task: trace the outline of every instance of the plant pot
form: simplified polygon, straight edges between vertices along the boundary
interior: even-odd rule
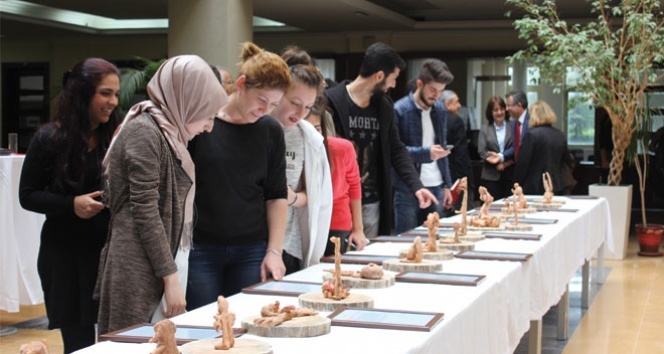
[[[592,184],[588,186],[589,191],[589,195],[607,198],[610,210],[610,225],[612,232],[612,238],[611,243],[614,249],[611,249],[609,242],[605,242],[604,248],[607,259],[620,260],[625,259],[627,252],[627,247],[629,236],[629,229],[631,213],[632,195],[632,185],[611,186],[596,184]]]
[[[635,224],[640,250],[637,254],[641,256],[659,257],[664,255],[659,249],[661,244],[664,233],[664,225],[658,224]]]

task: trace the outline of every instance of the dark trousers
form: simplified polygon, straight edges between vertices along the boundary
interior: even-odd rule
[[[350,234],[350,231],[330,230],[328,237],[328,242],[323,256],[334,255],[334,249],[335,245],[329,241],[331,237],[335,236],[340,238],[340,249],[342,254],[344,254],[348,247],[348,242],[349,242],[348,238]]]

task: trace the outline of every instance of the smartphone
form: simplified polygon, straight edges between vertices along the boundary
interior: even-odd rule
[[[452,150],[454,147],[454,145],[448,144],[449,145],[445,145],[445,149],[448,150]]]

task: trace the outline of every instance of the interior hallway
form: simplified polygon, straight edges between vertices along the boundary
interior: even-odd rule
[[[544,319],[542,354],[562,353],[567,354],[638,354],[664,353],[664,258],[650,258],[637,256],[638,245],[634,235],[630,239],[627,258],[622,261],[606,261],[605,265],[610,271],[599,292],[595,294],[596,289],[591,289],[591,293],[594,297],[589,309],[585,311],[579,310],[579,302],[574,300],[579,297],[581,279],[577,276],[570,285],[571,298],[570,321],[575,328],[570,328],[570,339],[566,342],[555,341],[555,310],[551,311]],[[59,332],[40,329],[20,328],[18,333],[10,336],[0,337],[0,353],[16,354],[21,344],[34,340],[45,339],[48,343],[51,354],[61,354],[63,350]],[[43,305],[21,307],[21,312],[10,314],[0,310],[0,325],[43,326],[45,311]],[[553,321],[551,326],[546,324]]]

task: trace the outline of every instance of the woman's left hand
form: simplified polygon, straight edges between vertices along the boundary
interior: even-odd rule
[[[363,231],[364,230],[359,230],[355,231],[352,231],[349,236],[348,241],[350,245],[351,243],[355,245],[355,250],[359,251],[363,249],[366,245],[368,241]]]
[[[278,281],[282,279],[286,272],[286,268],[283,262],[282,256],[274,252],[268,251],[261,265],[261,281],[267,281],[267,274],[270,273],[273,279]]]
[[[89,219],[96,215],[105,208],[104,204],[94,199],[102,196],[102,191],[96,191],[91,193],[77,196],[74,199],[74,210],[76,215],[80,218],[85,219]]]

